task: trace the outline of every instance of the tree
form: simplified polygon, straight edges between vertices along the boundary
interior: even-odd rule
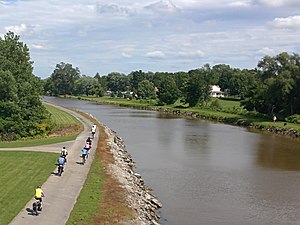
[[[32,71],[33,71],[32,63],[27,45],[21,42],[20,37],[9,31],[4,37],[4,39],[0,38],[0,120],[0,140],[13,140],[24,137],[39,135],[43,135],[50,131],[50,127],[49,114],[41,103],[39,96],[41,89],[41,83],[39,79],[33,75]]]
[[[55,69],[51,75],[47,85],[45,86],[50,89],[48,89],[44,90],[49,92],[53,95],[64,95],[71,94],[75,91],[74,90],[75,81],[79,79],[80,77],[80,72],[78,68],[73,68],[71,64],[62,62],[59,64],[57,64]]]
[[[103,89],[98,81],[98,79],[96,78],[91,77],[83,75],[82,77],[75,81],[74,88],[74,94],[76,95],[80,95],[84,94],[87,96],[92,95],[103,96]]]
[[[153,83],[147,80],[142,80],[138,85],[137,93],[139,98],[144,99],[154,99],[156,96],[155,88]]]
[[[158,88],[159,92],[158,93],[158,97],[160,101],[161,104],[165,104],[169,105],[175,103],[175,102],[178,98],[180,94],[180,92],[176,85],[176,84],[172,76],[168,75],[169,76],[163,76],[160,81],[159,87]]]
[[[115,93],[119,93],[121,92],[128,91],[130,85],[128,76],[123,75],[125,74],[115,73],[109,73],[107,77],[107,86],[109,90]]]
[[[259,82],[257,82],[255,87],[253,87],[251,91],[248,92],[247,97],[242,103],[247,109],[254,109],[261,113],[270,114],[277,113],[286,116],[296,113],[300,113],[300,57],[296,54],[290,55],[286,53],[281,53],[274,57],[266,56],[260,61],[258,63],[258,68]]]

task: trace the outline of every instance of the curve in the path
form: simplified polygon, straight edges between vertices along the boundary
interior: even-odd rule
[[[93,159],[99,136],[98,131],[93,141],[93,145],[88,159],[84,165],[80,164],[81,160],[80,156],[82,147],[83,147],[88,136],[90,136],[90,129],[92,122],[74,111],[59,107],[77,117],[84,124],[84,131],[78,135],[75,141],[71,141],[52,145],[21,148],[14,148],[15,151],[16,149],[23,150],[40,151],[55,152],[60,152],[62,146],[66,146],[69,152],[68,161],[65,167],[65,171],[61,177],[52,174],[42,186],[45,196],[43,199],[43,212],[37,216],[33,216],[28,210],[32,205],[33,199],[27,203],[23,210],[13,219],[10,225],[63,225],[66,223],[79,195],[86,178]]]

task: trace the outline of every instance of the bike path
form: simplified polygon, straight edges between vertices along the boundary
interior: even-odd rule
[[[96,132],[96,136],[93,140],[93,145],[86,163],[82,166],[80,155],[83,147],[88,136],[91,136],[90,129],[92,125],[91,121],[72,111],[62,108],[64,110],[72,114],[82,121],[85,130],[77,136],[76,140],[52,145],[21,148],[14,148],[14,150],[18,149],[40,151],[55,152],[59,152],[64,145],[68,151],[67,163],[65,166],[64,173],[60,176],[55,175],[57,168],[56,168],[47,180],[42,186],[45,196],[43,199],[43,211],[38,216],[32,215],[31,211],[33,200],[29,201],[21,211],[12,221],[9,225],[63,225],[66,223],[79,195],[86,178],[93,159],[99,136],[99,131]]]

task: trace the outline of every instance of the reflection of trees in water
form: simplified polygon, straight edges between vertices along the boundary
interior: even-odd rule
[[[281,137],[276,135],[262,135],[258,141],[257,150],[257,158],[256,163],[260,166],[268,168],[284,170],[293,170],[300,171],[300,141],[293,139],[285,137]]]
[[[207,156],[207,154],[210,136],[210,124],[207,122],[199,121],[187,120],[186,119],[185,124],[183,127],[184,131],[183,130],[184,137],[184,141],[185,151],[188,153],[193,154],[197,153],[196,154],[200,153],[204,155],[202,156]]]

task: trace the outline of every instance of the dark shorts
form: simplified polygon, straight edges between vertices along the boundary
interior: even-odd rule
[[[41,202],[42,202],[42,198],[39,198],[35,197],[35,199],[40,201]]]
[[[86,154],[82,154],[82,158],[86,158]]]

